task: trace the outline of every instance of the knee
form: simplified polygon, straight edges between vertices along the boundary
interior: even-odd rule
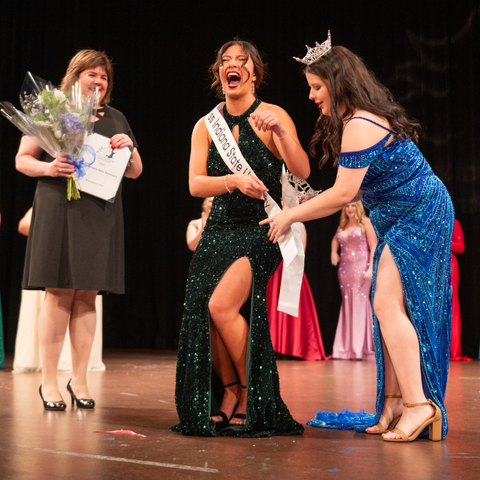
[[[222,299],[217,296],[212,296],[209,302],[208,306],[211,318],[214,324],[218,324],[224,318],[227,311],[227,307],[225,303]]]
[[[52,289],[48,288],[46,291],[46,295],[45,299],[47,304],[53,308],[59,308],[67,310],[70,310],[75,293],[75,291],[70,289]]]
[[[376,315],[380,324],[384,323],[388,320],[389,316],[389,312],[391,313],[392,308],[392,304],[387,297],[380,294],[376,293],[373,302],[373,307]]]
[[[84,290],[79,290],[75,291],[74,299],[75,303],[82,303],[94,309],[95,308],[95,304],[96,298],[98,292],[96,291]]]

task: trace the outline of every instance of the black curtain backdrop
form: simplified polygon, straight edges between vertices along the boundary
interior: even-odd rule
[[[24,2],[2,2],[0,9],[0,100],[7,100],[19,107],[18,94],[27,70],[58,85],[72,56],[83,47],[104,50],[115,60],[115,74],[112,106],[125,113],[139,143],[145,170],[138,180],[125,179],[123,192],[126,230],[126,295],[110,295],[104,298],[104,344],[106,348],[143,349],[176,349],[184,298],[184,286],[191,255],[185,244],[185,230],[190,219],[199,217],[201,200],[190,196],[188,189],[188,167],[191,129],[218,101],[210,91],[207,70],[218,47],[235,36],[253,40],[266,57],[271,74],[259,97],[284,107],[295,121],[303,147],[307,148],[318,111],[308,97],[308,90],[299,65],[291,56],[304,56],[306,43],[323,42],[330,28],[334,44],[344,45],[362,56],[370,67],[423,126],[420,147],[433,168],[449,189],[465,234],[466,252],[459,256],[463,354],[477,358],[480,332],[477,314],[480,310],[479,260],[475,253],[475,239],[480,237],[480,224],[476,220],[480,212],[480,168],[475,164],[480,148],[478,136],[480,100],[477,87],[479,76],[479,2],[462,0],[350,1],[285,2],[186,2],[114,1]],[[6,120],[0,117],[0,173],[2,222],[0,229],[0,281],[6,350],[13,352],[20,300],[20,286],[26,241],[17,231],[17,223],[31,205],[37,180],[16,172],[14,159],[21,133]],[[318,309],[320,325],[327,352],[331,350],[341,300],[335,268],[330,265],[330,243],[339,220],[339,215],[307,224],[306,271]],[[317,190],[332,186],[336,170],[327,164],[321,172],[312,158],[312,172],[309,181]]]

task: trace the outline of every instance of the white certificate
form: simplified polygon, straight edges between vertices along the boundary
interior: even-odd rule
[[[81,191],[108,201],[113,202],[131,157],[133,148],[129,147],[112,150],[110,143],[110,138],[94,133],[86,138],[82,152],[75,163],[77,169],[75,177],[77,188]]]

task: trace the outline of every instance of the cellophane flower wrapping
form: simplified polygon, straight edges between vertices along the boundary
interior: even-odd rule
[[[17,109],[10,102],[0,102],[0,112],[24,133],[29,136],[45,151],[54,158],[67,154],[68,163],[74,164],[81,155],[85,139],[92,133],[93,129],[92,115],[98,106],[98,90],[94,92],[92,96],[83,95],[78,81],[68,92],[63,92],[47,81],[27,72],[20,94],[20,100],[24,113]],[[77,187],[74,174],[74,178],[67,178],[67,200],[81,198]]]

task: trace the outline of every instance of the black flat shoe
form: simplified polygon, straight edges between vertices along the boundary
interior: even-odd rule
[[[77,408],[92,409],[95,407],[95,401],[92,399],[85,399],[77,398],[75,395],[71,386],[71,383],[72,379],[70,379],[67,385],[67,389],[71,396],[72,404],[73,407],[75,401],[76,403]]]
[[[39,393],[43,402],[44,408],[45,410],[56,411],[63,411],[66,409],[66,405],[64,401],[56,402],[45,401],[42,394],[42,386],[40,385],[39,389]]]

